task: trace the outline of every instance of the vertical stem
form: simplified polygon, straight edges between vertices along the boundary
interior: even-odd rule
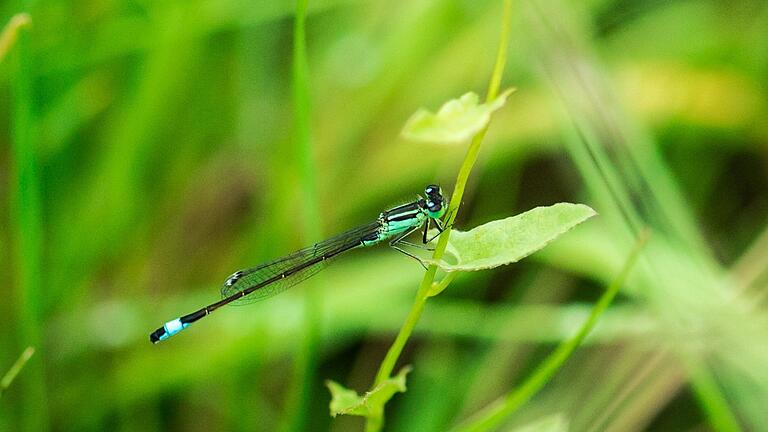
[[[366,417],[365,432],[375,432],[380,431],[383,425],[383,418],[379,416],[375,417]]]
[[[372,387],[373,389],[389,378],[404,347],[421,315],[435,278],[437,268],[434,264],[429,266],[422,280],[412,307],[405,322],[381,364]],[[481,144],[487,131],[487,126],[473,137],[457,177],[447,212],[449,216],[445,230],[440,236],[433,256],[433,260],[439,260],[444,254],[450,234],[452,224],[458,212],[469,175],[477,158]],[[506,61],[506,54],[508,49],[509,27],[511,12],[511,0],[504,0],[501,35],[494,68],[486,97],[487,102],[495,99],[498,93],[503,72]],[[367,420],[366,430],[374,432],[380,430],[382,421],[374,425],[371,420]]]
[[[45,382],[43,365],[44,351],[42,344],[41,313],[41,298],[42,222],[41,197],[36,137],[34,127],[34,99],[32,85],[32,71],[29,49],[29,34],[26,28],[19,28],[12,80],[13,89],[12,154],[14,165],[14,177],[11,204],[13,249],[18,307],[18,342],[23,346],[36,346],[40,354],[29,361],[26,373],[20,378],[22,390],[21,405],[22,429],[40,431],[48,428],[48,417]]]
[[[420,316],[437,270],[436,265],[430,265],[419,287],[416,298],[408,317],[387,354],[378,372],[374,384],[374,388],[389,377],[401,352],[404,345]],[[472,140],[457,177],[447,212],[450,215],[443,233],[439,236],[437,245],[433,255],[433,260],[439,260],[443,255],[447,246],[452,224],[456,217],[471,170],[475,162],[487,130],[487,126],[471,139]],[[511,0],[505,0],[502,21],[502,30],[493,73],[490,83],[486,100],[493,100],[498,94],[501,78],[506,60],[506,53],[508,49],[509,19],[511,12]]]
[[[307,0],[297,0],[293,34],[292,93],[294,112],[294,139],[297,156],[303,212],[302,225],[304,237],[310,239],[308,243],[320,239],[318,200],[316,190],[316,170],[312,145],[310,120],[311,114],[309,86],[309,72],[306,42],[306,28]],[[316,376],[316,359],[319,336],[320,308],[321,301],[319,291],[309,288],[304,298],[304,337],[295,363],[293,387],[289,393],[288,405],[289,419],[284,428],[289,431],[305,430]]]

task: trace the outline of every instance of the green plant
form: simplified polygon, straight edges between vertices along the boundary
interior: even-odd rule
[[[563,343],[535,369],[519,388],[491,404],[455,430],[462,432],[480,432],[496,429],[509,416],[546,384],[582,342],[594,327],[598,319],[606,310],[627,279],[647,241],[650,233],[646,230],[642,232],[635,247],[627,258],[620,273],[616,277],[595,305],[587,320],[581,326],[575,335]]]
[[[517,216],[485,224],[465,233],[451,229],[462,199],[465,186],[491,119],[491,114],[503,106],[511,90],[497,97],[506,56],[511,5],[511,1],[505,1],[501,37],[496,62],[485,104],[479,106],[477,96],[469,93],[456,100],[448,101],[435,115],[421,109],[405,124],[404,135],[413,139],[438,143],[459,142],[471,137],[471,143],[459,173],[447,213],[447,227],[439,238],[432,258],[425,261],[429,265],[407,319],[381,365],[371,390],[362,396],[332,381],[327,382],[333,397],[330,407],[332,416],[343,413],[366,417],[366,431],[379,431],[384,420],[384,405],[398,392],[406,392],[405,376],[410,369],[406,367],[394,377],[390,375],[401,352],[420,317],[428,298],[441,294],[460,272],[484,270],[515,262],[535,252],[557,237],[595,214],[588,206],[563,203],[535,209]],[[626,277],[639,252],[639,246],[628,260],[623,273],[604,295],[578,334],[553,355],[553,359],[542,366],[520,393],[511,396],[512,403],[491,415],[492,420],[481,420],[476,430],[485,430],[507,414],[539,388],[565,360],[591,329],[598,317],[607,307]],[[438,268],[450,272],[439,282],[434,281]],[[453,257],[453,263],[441,260],[447,250]]]
[[[5,2],[0,20],[0,279],[6,295],[0,305],[0,361],[3,375],[29,344],[37,350],[0,399],[0,430],[190,430],[356,430],[365,417],[328,416],[328,395],[321,378],[329,377],[374,399],[393,398],[378,405],[387,431],[437,432],[468,424],[497,400],[525,400],[496,427],[502,430],[596,431],[603,430],[768,430],[768,338],[765,299],[768,263],[765,149],[768,113],[766,92],[768,4],[748,0],[667,2],[530,0],[513,3],[504,81],[519,88],[502,107],[503,84],[492,103],[465,91],[487,87],[489,66],[495,63],[502,0],[308,1],[92,1],[85,6],[75,2]],[[382,247],[351,254],[305,284],[262,304],[229,308],[171,344],[152,348],[145,339],[157,319],[213,300],[231,270],[272,259],[364,221],[429,183],[441,183],[449,194],[473,136],[487,124],[492,119],[464,192],[457,221],[437,268],[420,317],[379,387],[373,378],[414,302],[414,293],[424,275],[418,264]],[[556,202],[586,203],[600,213],[520,262],[488,271],[445,271],[470,257],[459,244],[475,227]],[[653,233],[633,271],[596,326],[552,376],[530,391],[532,374],[582,327],[618,275],[644,226]],[[444,113],[458,115],[457,130],[440,128],[439,107],[453,96]],[[442,143],[422,142],[436,127]]]

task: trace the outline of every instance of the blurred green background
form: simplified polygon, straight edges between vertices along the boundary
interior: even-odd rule
[[[361,430],[361,418],[329,418],[325,378],[365,391],[408,310],[423,272],[418,264],[384,247],[352,253],[309,281],[266,302],[223,310],[166,343],[151,346],[147,335],[163,322],[216,300],[221,282],[233,271],[278,256],[374,218],[383,208],[409,200],[432,181],[450,191],[466,147],[413,144],[398,137],[410,113],[487,86],[500,30],[501,1],[415,0],[394,2],[310,0],[307,31],[310,102],[311,149],[297,145],[291,77],[295,3],[289,1],[181,0],[4,1],[0,7],[3,27],[14,13],[29,12],[32,24],[0,64],[0,376],[29,344],[38,351],[0,399],[0,430],[333,430]],[[503,85],[519,88],[492,122],[455,227],[462,229],[560,201],[585,202],[601,214],[523,262],[486,272],[462,275],[443,295],[431,300],[399,364],[413,364],[407,391],[388,404],[386,431],[443,431],[515,387],[561,340],[574,333],[624,261],[638,231],[646,225],[654,232],[641,265],[596,329],[551,383],[509,420],[507,430],[557,413],[573,431],[684,430],[768,430],[768,169],[768,5],[763,1],[515,0],[509,54]]]

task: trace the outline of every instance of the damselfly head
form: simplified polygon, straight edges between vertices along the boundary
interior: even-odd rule
[[[446,210],[447,202],[443,196],[442,191],[439,185],[432,184],[427,186],[425,189],[426,200],[425,198],[425,207],[429,216],[429,217],[437,219],[442,217]]]

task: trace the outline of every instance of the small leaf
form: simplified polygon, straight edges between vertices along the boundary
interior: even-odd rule
[[[583,204],[560,203],[547,207],[538,207],[524,213],[504,219],[486,223],[467,232],[451,231],[447,252],[455,258],[455,263],[425,259],[425,263],[438,265],[442,269],[449,272],[456,271],[474,271],[493,268],[502,265],[513,263],[537,251],[567,231],[596,214],[594,210]]]
[[[327,380],[326,384],[330,391],[332,396],[330,404],[330,412],[333,417],[340,414],[345,415],[356,415],[375,418],[380,418],[383,413],[384,405],[398,392],[406,392],[406,376],[411,370],[410,365],[402,368],[397,375],[386,380],[374,389],[363,396],[358,395],[354,390],[348,389],[341,385],[331,380]]]
[[[347,388],[331,380],[327,380],[326,384],[330,391],[332,396],[332,399],[330,403],[330,412],[333,417],[339,414],[366,415],[365,405],[362,397],[358,395],[356,391]]]
[[[460,143],[468,140],[489,124],[491,114],[502,107],[514,89],[507,89],[491,102],[479,105],[479,96],[472,92],[466,93],[458,99],[453,99],[443,104],[436,114],[422,108],[412,115],[406,123],[402,132],[404,137],[411,140],[434,143]]]

